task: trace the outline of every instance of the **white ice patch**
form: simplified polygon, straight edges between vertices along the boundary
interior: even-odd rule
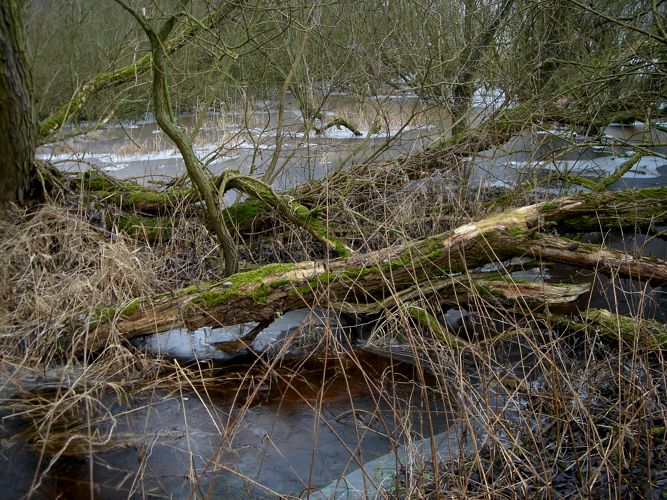
[[[69,161],[84,161],[84,154],[75,152],[54,154],[46,152],[48,153],[37,153],[35,158],[42,160],[54,162]],[[89,154],[86,158],[90,158]]]
[[[125,163],[126,164],[120,163],[122,164],[110,165],[103,167],[104,172],[111,172],[121,170],[127,167],[129,165]]]
[[[492,89],[480,88],[475,91],[472,98],[472,103],[473,107],[483,108],[487,108],[493,111],[503,105],[506,99],[505,94],[501,89]]]
[[[228,359],[230,355],[216,349],[215,344],[220,344],[237,341],[242,336],[255,327],[256,323],[220,328],[203,327],[191,332],[185,329],[176,329],[143,338],[142,343],[149,352],[164,355],[162,356],[190,359]]]
[[[377,95],[373,96],[373,99],[378,101],[391,100],[399,100],[418,99],[419,97],[418,95],[412,92],[402,92],[402,93],[382,95]]]
[[[90,161],[95,160],[99,162],[113,164],[162,160],[179,158],[180,154],[177,150],[170,149],[148,153],[139,153],[122,155],[111,153],[92,153],[75,151],[64,153],[55,154],[47,153],[41,153],[37,155],[38,159],[53,161]]]
[[[249,141],[243,141],[231,147],[231,148],[246,149],[252,149],[265,150],[274,149],[275,147],[274,145],[266,144],[254,144]]]
[[[579,138],[582,139],[585,137],[578,134],[574,131],[565,127],[555,127],[548,130],[541,130],[534,132],[534,135],[541,136],[553,136],[562,138],[567,139],[575,139]]]
[[[511,187],[511,183],[509,182],[498,179],[484,179],[483,182],[483,186],[486,188],[497,188],[506,189]]]
[[[128,129],[136,129],[140,128],[140,126],[134,122],[130,122],[122,121],[124,122],[113,124],[115,125],[107,126],[107,128],[111,128],[115,129],[119,128]]]
[[[337,139],[343,140],[350,139],[356,139],[360,140],[369,137],[369,131],[364,129],[359,129],[360,135],[356,135],[349,129],[342,127],[330,127],[322,133],[318,134],[313,130],[309,131],[308,137],[314,139],[318,138]],[[433,125],[426,125],[422,126],[407,126],[403,128],[390,128],[389,131],[383,130],[377,133],[370,134],[370,138],[375,139],[383,139],[389,136],[394,136],[398,134],[415,130],[430,130],[437,127]],[[303,132],[297,132],[291,135],[296,138],[304,138],[306,134]]]
[[[181,160],[182,156],[177,149],[166,149],[149,153],[120,154],[110,153],[94,153],[75,151],[54,154],[47,152],[38,153],[36,158],[53,162],[93,162],[105,165],[103,169],[108,172],[116,171],[125,168],[131,163],[140,163],[170,160]],[[205,145],[193,147],[196,156],[202,161],[221,150],[218,144],[205,144]],[[252,149],[256,147],[249,142],[242,141],[222,148],[227,151],[234,148],[243,149]],[[237,159],[239,155],[232,154],[230,155],[221,155],[215,158],[214,162],[219,162]],[[272,145],[258,144],[256,149],[271,149]]]

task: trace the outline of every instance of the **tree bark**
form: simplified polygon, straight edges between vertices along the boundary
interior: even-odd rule
[[[100,347],[114,330],[127,338],[185,326],[192,328],[208,325],[228,325],[246,322],[271,320],[286,311],[305,306],[339,303],[373,304],[407,288],[418,286],[428,289],[436,282],[449,279],[460,281],[460,275],[489,262],[501,262],[515,256],[545,256],[550,260],[589,267],[599,261],[601,270],[612,270],[621,274],[663,282],[667,281],[667,262],[639,258],[606,248],[583,244],[544,234],[545,227],[560,229],[564,225],[578,224],[581,229],[595,226],[599,229],[644,226],[665,223],[667,219],[667,187],[624,192],[579,194],[544,203],[514,209],[418,242],[325,262],[304,262],[296,264],[273,264],[251,271],[230,276],[225,282],[200,288],[194,286],[149,299],[139,299],[102,317],[92,318],[91,333],[75,343],[74,351],[79,354]],[[576,255],[586,256],[577,261]]]
[[[0,5],[0,160],[3,166],[0,178],[0,216],[3,216],[10,205],[25,206],[34,195],[30,188],[36,177],[36,167],[34,153],[36,142],[36,122],[32,102],[32,82],[30,72],[25,59],[25,36],[23,30],[18,0],[1,0]]]

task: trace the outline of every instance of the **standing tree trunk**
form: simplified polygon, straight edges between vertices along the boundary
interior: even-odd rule
[[[31,187],[36,171],[34,153],[36,142],[36,123],[32,103],[32,81],[28,66],[25,63],[25,38],[21,21],[18,0],[0,0],[0,173],[0,216],[4,215],[10,204],[25,206],[32,196]]]

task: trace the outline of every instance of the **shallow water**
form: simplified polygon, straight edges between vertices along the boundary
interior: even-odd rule
[[[360,162],[372,156],[380,147],[389,146],[376,158],[389,159],[415,149],[422,149],[449,132],[451,121],[446,111],[436,108],[412,95],[396,95],[363,100],[349,95],[332,95],[324,101],[321,120],[316,121],[315,126],[321,126],[336,117],[344,117],[359,128],[363,135],[358,137],[345,128],[334,127],[319,136],[313,132],[304,135],[304,121],[296,99],[287,94],[280,138],[281,150],[277,153],[278,99],[228,105],[225,109],[211,110],[203,117],[184,115],[179,118],[179,126],[190,134],[198,123],[200,131],[194,141],[196,153],[215,174],[230,168],[261,177],[276,154],[279,173],[272,184],[281,190],[324,176],[335,168]],[[553,173],[565,173],[594,179],[610,174],[635,153],[633,145],[650,143],[663,145],[651,148],[657,155],[648,154],[615,184],[612,189],[667,185],[667,160],[659,156],[667,154],[667,133],[637,122],[632,124],[610,124],[603,132],[598,145],[590,146],[592,138],[562,128],[526,130],[498,148],[481,152],[469,160],[469,186],[472,191],[486,187],[513,188],[531,179]],[[94,132],[39,148],[38,157],[54,161],[62,170],[77,171],[99,168],[116,177],[146,183],[169,180],[186,172],[177,150],[149,115],[145,121],[102,126]],[[475,115],[482,116],[489,110],[476,108]]]
[[[591,138],[577,134],[566,129],[528,130],[510,140],[499,148],[481,152],[473,158],[469,158],[471,189],[490,187],[514,188],[525,182],[553,173],[569,174],[595,180],[609,175],[635,154],[634,146],[640,143],[660,145],[650,148],[656,155],[647,154],[628,172],[618,181],[612,185],[611,189],[663,186],[667,184],[667,160],[659,155],[667,155],[667,132],[655,129],[647,129],[642,122],[628,125],[611,124],[603,132],[601,145],[591,146]]]
[[[304,135],[304,121],[296,99],[290,96],[286,99],[278,164],[284,170],[273,184],[281,190],[312,179],[320,178],[346,158],[350,158],[349,163],[362,161],[391,139],[392,147],[378,158],[391,158],[415,148],[424,148],[447,129],[449,122],[446,114],[412,97],[384,98],[360,100],[350,96],[338,95],[328,97],[322,109],[322,119],[316,121],[315,126],[322,126],[336,117],[345,117],[358,127],[362,135],[358,137],[343,127],[332,127],[319,136],[313,132]],[[38,157],[53,161],[63,170],[76,171],[99,168],[118,178],[135,178],[143,182],[166,180],[185,173],[184,166],[174,145],[161,131],[154,121],[150,117],[140,122],[104,126],[92,133],[39,148]],[[240,103],[234,108],[210,111],[201,121],[198,135],[194,141],[196,153],[215,174],[230,168],[261,177],[277,150],[278,100],[255,101],[244,108]],[[179,126],[190,134],[200,118],[196,116],[184,115],[179,118]]]
[[[278,368],[270,378],[261,382],[261,370],[250,371],[255,378],[253,383],[239,383],[241,372],[228,369],[220,373],[220,381],[207,383],[204,389],[173,394],[163,390],[137,396],[127,407],[115,406],[118,413],[112,451],[97,452],[92,459],[86,456],[60,458],[37,490],[37,497],[86,498],[89,494],[89,480],[92,472],[95,498],[113,498],[135,496],[187,498],[194,494],[214,498],[275,498],[276,493],[298,495],[307,490],[320,488],[363,463],[390,452],[401,443],[446,430],[450,410],[420,384],[412,382],[408,373],[394,370],[391,378],[384,379],[387,361],[366,356],[360,360],[364,373],[350,364],[343,369],[332,360],[327,368],[321,364],[300,367],[297,377],[293,367]],[[45,468],[48,454],[40,467],[38,451],[29,447],[19,438],[0,460],[4,470],[0,478],[0,487],[21,496],[27,492],[36,472]],[[5,425],[5,441],[14,440],[9,434],[21,426],[14,418]],[[428,399],[430,413],[427,418],[425,406]]]

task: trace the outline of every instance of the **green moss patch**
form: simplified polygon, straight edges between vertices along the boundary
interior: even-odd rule
[[[129,214],[122,214],[115,220],[109,215],[106,220],[106,226],[110,230],[115,222],[117,228],[132,237],[136,238],[145,239],[150,243],[168,240],[171,236],[173,230],[171,218],[157,217],[152,218]]]
[[[118,315],[124,317],[128,317],[138,312],[141,308],[142,303],[141,299],[134,299],[119,311],[114,307],[98,307],[92,317],[92,326],[111,321]]]
[[[291,271],[295,267],[294,264],[278,264],[270,264],[254,270],[235,274],[227,278],[224,283],[220,285],[215,289],[206,291],[199,293],[192,299],[191,303],[207,309],[211,308],[223,303],[232,298],[240,298],[247,297],[257,304],[266,304],[266,298],[270,293],[272,289],[286,284],[290,281],[285,278],[278,278],[272,282],[266,283],[263,281],[267,276]]]
[[[255,198],[252,198],[242,202],[232,205],[223,211],[223,216],[228,223],[241,223],[255,219],[260,213],[270,210],[267,204]]]
[[[121,314],[122,315],[128,317],[133,315],[141,309],[141,305],[142,303],[140,299],[135,299],[122,309]]]

